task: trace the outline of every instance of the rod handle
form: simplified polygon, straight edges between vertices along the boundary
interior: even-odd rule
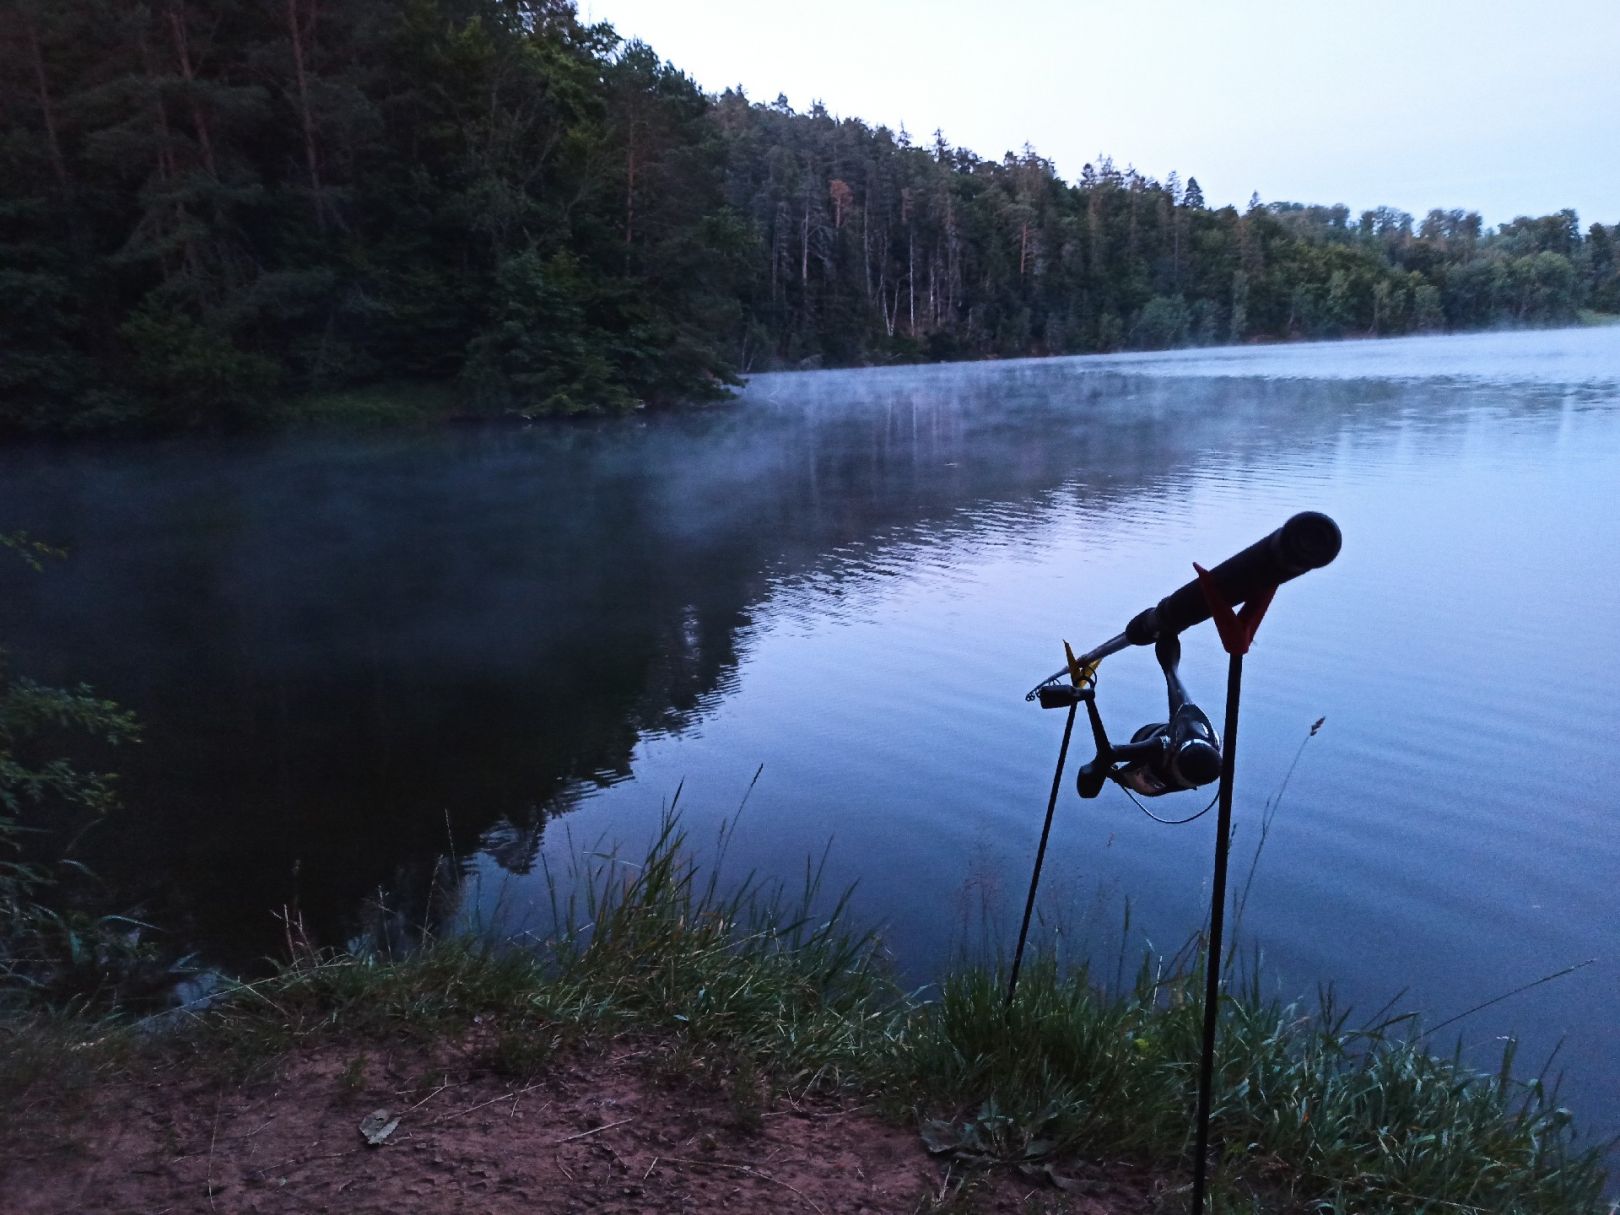
[[[1330,517],[1314,510],[1298,513],[1275,531],[1208,571],[1227,602],[1234,607],[1259,593],[1333,561],[1343,544],[1340,529]],[[1200,583],[1195,578],[1132,619],[1125,629],[1125,638],[1133,645],[1151,644],[1162,637],[1173,636],[1209,618],[1211,613]]]

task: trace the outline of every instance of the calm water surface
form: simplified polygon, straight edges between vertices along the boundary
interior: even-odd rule
[[[0,454],[0,520],[74,550],[42,576],[0,566],[0,629],[17,667],[50,682],[88,681],[142,714],[148,741],[121,761],[129,810],[90,839],[93,864],[210,962],[241,967],[278,948],[274,910],[296,904],[321,940],[343,941],[391,906],[400,921],[544,930],[544,866],[602,838],[640,845],[678,789],[692,836],[706,845],[763,764],[726,865],[796,880],[828,844],[828,885],[858,882],[857,914],[879,923],[903,971],[925,978],[957,951],[1010,948],[1063,722],[1021,698],[1061,661],[1061,638],[1090,647],[1186,578],[1310,507],[1331,513],[1346,534],[1341,559],[1281,591],[1246,666],[1235,874],[1246,872],[1262,812],[1318,716],[1265,845],[1242,928],[1283,996],[1326,980],[1367,1013],[1393,997],[1438,1021],[1573,962],[1596,964],[1470,1016],[1458,1028],[1466,1058],[1488,1068],[1511,1031],[1535,1067],[1561,1040],[1567,1099],[1593,1133],[1620,1131],[1620,768],[1614,688],[1620,681],[1620,328],[759,377],[734,406],[698,415],[596,425],[368,438],[13,449]],[[1067,786],[1050,851],[1042,913],[1073,949],[1113,960],[1130,900],[1129,950],[1177,948],[1204,917],[1214,817],[1177,829],[1151,823],[1115,790],[1082,804]],[[1146,649],[1103,665],[1103,704],[1116,736],[1162,714],[1162,683]],[[1218,722],[1226,663],[1209,624],[1185,634],[1184,676]]]

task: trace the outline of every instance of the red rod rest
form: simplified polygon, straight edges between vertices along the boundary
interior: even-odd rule
[[[1235,611],[1225,599],[1214,579],[1204,567],[1194,562],[1193,567],[1221,639],[1224,648],[1229,655],[1242,655],[1247,653],[1262,620],[1277,590],[1276,584],[1251,596],[1239,611]]]

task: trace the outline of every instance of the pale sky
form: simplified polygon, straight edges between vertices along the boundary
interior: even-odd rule
[[[1281,0],[933,0],[579,0],[580,15],[644,40],[712,92],[740,83],[753,100],[769,102],[781,92],[801,112],[818,99],[834,114],[907,130],[921,143],[940,127],[950,141],[993,159],[1028,142],[1071,181],[1100,150],[1152,177],[1196,175],[1211,206],[1261,199],[1349,205],[1353,212],[1386,203],[1422,216],[1431,207],[1478,209],[1488,224],[1574,206],[1583,224],[1620,222],[1620,0],[1481,0],[1474,2],[1351,0],[1332,5]]]

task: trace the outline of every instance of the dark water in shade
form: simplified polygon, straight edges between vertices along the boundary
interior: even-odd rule
[[[902,970],[924,978],[960,948],[1011,946],[1062,721],[1023,702],[1023,691],[1061,663],[1060,639],[1092,646],[1162,594],[1309,506],[1336,516],[1346,537],[1339,561],[1282,589],[1246,666],[1234,873],[1246,873],[1260,818],[1315,717],[1328,723],[1305,748],[1259,863],[1243,929],[1282,995],[1312,992],[1321,979],[1368,1013],[1394,995],[1437,1020],[1588,957],[1596,964],[1478,1013],[1459,1025],[1466,1059],[1491,1067],[1510,1031],[1533,1067],[1561,1040],[1566,1099],[1593,1132],[1620,1130],[1620,700],[1620,329],[760,377],[734,406],[702,414],[579,427],[0,451],[0,523],[71,547],[74,557],[40,575],[0,564],[0,631],[17,667],[46,682],[88,681],[142,714],[148,741],[120,759],[129,809],[90,838],[92,864],[213,963],[240,966],[279,947],[273,910],[294,903],[325,942],[355,933],[381,890],[401,915],[509,932],[545,926],[540,862],[602,837],[640,845],[677,789],[694,839],[707,843],[763,765],[726,865],[794,879],[828,843],[827,883],[858,881],[857,915],[879,922]],[[1131,950],[1180,946],[1204,915],[1214,817],[1177,829],[1151,823],[1114,791],[1083,805],[1066,789],[1051,847],[1042,911],[1074,949],[1114,959],[1128,897]],[[1104,663],[1102,704],[1117,735],[1162,714],[1162,682],[1142,649]],[[1184,635],[1186,680],[1219,722],[1225,659],[1208,624]]]

